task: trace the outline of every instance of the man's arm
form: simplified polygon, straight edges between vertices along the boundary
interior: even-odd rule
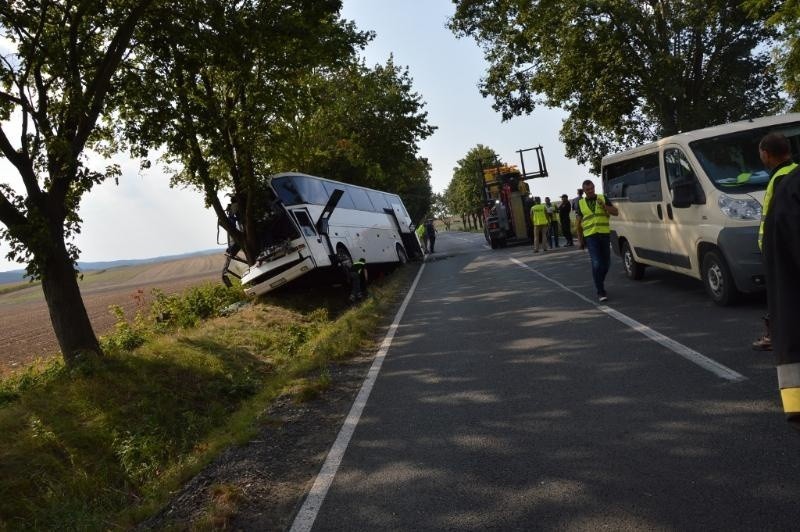
[[[576,231],[579,243],[580,250],[585,248],[585,240],[583,235],[582,224],[582,216],[577,214],[576,219]]]

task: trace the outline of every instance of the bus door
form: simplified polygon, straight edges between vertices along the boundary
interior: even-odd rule
[[[292,208],[291,212],[304,238],[309,251],[317,267],[330,266],[329,252],[323,239],[318,233],[311,218],[309,211],[305,208]]]

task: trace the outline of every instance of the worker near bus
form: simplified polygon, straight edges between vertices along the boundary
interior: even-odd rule
[[[549,224],[546,211],[546,207],[541,202],[541,197],[534,197],[534,204],[531,208],[530,214],[533,226],[534,238],[534,252],[538,252],[540,245],[543,247],[543,251],[548,251],[548,245],[546,235]]]
[[[800,308],[797,303],[800,299],[800,215],[800,168],[792,161],[789,142],[783,134],[774,132],[766,135],[759,144],[759,153],[762,163],[771,173],[762,209],[762,222],[759,228],[759,242],[765,262],[767,293],[770,319],[772,347],[776,354],[778,383],[786,420],[800,430],[800,326]]]
[[[433,219],[430,218],[426,220],[424,225],[427,242],[429,246],[429,250],[431,254],[434,253],[434,249],[436,237],[436,231]]]
[[[366,266],[366,262],[363,257],[352,263],[349,274],[351,287],[350,301],[357,301],[366,297],[367,293],[367,288],[368,276]]]
[[[604,285],[604,281],[610,266],[610,215],[618,216],[618,209],[601,194],[596,194],[594,183],[588,179],[583,182],[582,187],[585,196],[579,200],[579,210],[577,216],[577,230],[580,248],[588,250],[590,256],[593,278],[599,301],[604,303],[608,299]]]
[[[424,222],[416,228],[415,232],[420,243],[422,250],[423,254],[427,254],[428,250],[428,242],[427,233],[425,229]]]

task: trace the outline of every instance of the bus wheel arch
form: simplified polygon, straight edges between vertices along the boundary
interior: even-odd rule
[[[352,256],[346,246],[339,242],[336,246],[336,256],[338,260],[341,267],[349,271],[353,264]]]

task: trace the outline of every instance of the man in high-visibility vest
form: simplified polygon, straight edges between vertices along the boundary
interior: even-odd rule
[[[604,303],[608,299],[604,285],[604,281],[610,266],[610,215],[618,216],[618,209],[601,194],[596,194],[593,181],[586,179],[582,185],[585,196],[578,201],[579,207],[577,214],[577,230],[580,248],[588,250],[591,261],[593,279],[599,301]]]
[[[541,199],[538,197],[534,197],[534,205],[531,207],[530,214],[533,226],[534,240],[534,252],[538,252],[540,245],[543,247],[543,251],[548,251],[547,230],[549,226],[549,221],[547,215],[546,206],[541,203]]]
[[[759,144],[759,155],[764,165],[772,172],[762,208],[762,222],[759,228],[759,245],[764,255],[772,346],[777,356],[777,376],[784,412],[788,421],[800,430],[800,326],[800,306],[800,229],[800,169],[791,159],[790,144],[783,134],[774,132],[766,135]]]

